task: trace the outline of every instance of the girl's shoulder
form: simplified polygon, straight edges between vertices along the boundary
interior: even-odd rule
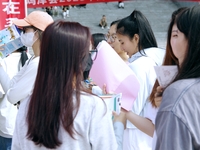
[[[101,105],[104,103],[102,98],[99,97],[99,96],[88,93],[82,92],[81,97],[81,102],[83,102],[88,105],[92,106]]]

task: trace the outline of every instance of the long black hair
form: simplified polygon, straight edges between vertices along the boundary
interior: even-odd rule
[[[178,15],[175,21],[175,24],[177,24],[177,29],[178,27],[179,31],[183,33],[188,41],[188,45],[186,54],[184,59],[182,63],[178,73],[175,79],[173,80],[176,81],[182,79],[192,78],[196,78],[200,77],[200,58],[199,60],[200,52],[200,5],[196,5],[196,6],[186,9],[181,13]]]
[[[22,47],[18,49],[16,49],[18,50],[16,51],[21,53],[21,59],[20,57],[21,64],[23,67],[25,63],[28,59],[27,51],[27,47],[25,46],[24,46]]]
[[[74,128],[73,123],[80,106],[80,98],[82,85],[81,82],[83,78],[83,71],[85,66],[89,51],[90,38],[91,34],[90,33],[89,28],[85,27],[78,23],[74,22],[67,22],[60,20],[62,21],[56,21],[48,26],[45,30],[42,37],[41,48],[40,60],[39,64],[38,71],[32,96],[29,103],[27,117],[26,119],[28,127],[27,138],[33,141],[37,145],[42,145],[48,148],[54,149],[60,146],[62,143],[58,136],[58,132],[61,125],[62,125],[66,132],[73,138],[77,132]],[[73,103],[73,95],[75,95],[76,103]]]

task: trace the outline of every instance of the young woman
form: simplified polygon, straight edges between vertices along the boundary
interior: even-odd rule
[[[89,30],[89,28],[83,26],[78,23],[72,22],[56,21],[47,27],[43,34],[41,45],[41,52],[39,66],[33,94],[20,104],[20,107],[17,118],[15,132],[13,138],[12,149],[27,149],[31,150],[40,149],[53,149],[90,150],[117,150],[117,145],[112,125],[112,120],[107,110],[106,104],[98,97],[84,90],[81,82],[83,81],[83,71],[85,70],[87,58],[89,55],[89,49],[91,37]]]
[[[14,20],[13,23],[22,29],[21,38],[22,43],[27,47],[32,47],[34,54],[34,56],[29,59],[21,70],[11,79],[3,69],[4,68],[0,67],[0,73],[3,78],[0,79],[0,81],[4,90],[7,95],[7,98],[10,103],[15,104],[18,102],[23,100],[31,94],[34,85],[38,67],[40,51],[40,45],[41,41],[42,33],[49,24],[53,22],[53,21],[52,17],[45,12],[39,11],[33,11],[33,12],[29,14],[26,18],[17,20]]]
[[[131,122],[127,122],[127,126],[124,134],[124,138],[123,149],[130,150],[148,150],[152,148],[152,139],[154,128],[154,126],[151,120],[154,120],[155,116],[154,114],[156,113],[149,102],[148,98],[151,92],[156,79],[156,75],[154,70],[154,66],[161,65],[162,63],[165,52],[166,51],[157,47],[157,43],[154,35],[150,25],[146,18],[140,11],[134,10],[131,15],[123,19],[118,23],[117,28],[117,37],[121,44],[122,50],[126,52],[129,56],[129,65],[136,75],[140,83],[140,90],[138,96],[133,105],[132,111],[128,112],[127,119]],[[151,113],[148,119],[143,118],[147,113]],[[136,120],[140,119],[141,118],[143,119],[137,122]],[[148,128],[145,128],[146,124],[148,124]],[[141,127],[141,121],[143,125]]]
[[[162,100],[162,96],[163,88],[160,86],[159,85],[157,79],[152,90],[152,91],[149,99],[151,103],[148,103],[148,106],[145,114],[144,117],[138,115],[132,112],[131,111],[127,112],[123,110],[121,111],[125,113],[125,117],[139,129],[145,133],[150,136],[153,136],[152,150],[156,149],[155,148],[157,137],[154,128],[155,122],[155,118],[157,114],[158,108],[159,107]],[[166,53],[163,65],[175,65],[179,66],[177,59],[173,53],[170,42],[171,36],[171,31],[177,15],[186,8],[182,7],[184,8],[179,8],[179,9],[173,12],[170,25],[169,26],[168,38],[167,40]]]
[[[20,20],[13,20],[14,24],[21,28],[23,32],[21,34],[21,40],[23,44],[27,47],[32,47],[34,54],[34,56],[29,59],[23,66],[24,67],[19,70],[18,66],[14,67],[18,71],[11,70],[18,74],[14,76],[9,73],[11,68],[7,68],[7,72],[4,66],[0,64],[0,82],[5,93],[4,97],[6,100],[2,101],[0,110],[3,116],[7,116],[8,117],[6,118],[10,120],[5,121],[1,120],[3,124],[0,125],[1,127],[0,132],[4,132],[1,135],[4,137],[10,138],[4,141],[0,143],[7,144],[4,142],[8,141],[8,146],[10,145],[11,147],[11,138],[13,133],[16,115],[16,106],[13,110],[15,109],[15,111],[14,112],[8,111],[12,106],[12,109],[14,105],[11,106],[10,103],[14,104],[18,103],[18,102],[23,100],[31,94],[34,85],[38,67],[40,50],[40,41],[42,34],[42,33],[46,27],[48,25],[53,22],[53,21],[52,17],[45,12],[39,11],[35,11],[31,13],[25,18]],[[6,107],[5,102],[11,107],[9,107],[6,111]],[[6,101],[8,100],[10,102],[9,104]],[[16,65],[16,63],[12,64]],[[5,130],[3,129],[8,128]],[[19,64],[19,59],[18,62]],[[6,113],[4,112],[7,111]]]
[[[200,36],[199,32],[200,20],[200,6],[196,4],[196,6],[186,9],[181,13],[177,17],[172,25],[172,29],[168,31],[172,51],[178,63],[178,74],[172,82],[164,91],[162,97],[162,101],[156,117],[156,129],[157,137],[156,150],[164,150],[173,149],[190,150],[194,149],[196,150],[200,148],[200,132],[199,128],[200,124],[199,122],[200,112],[199,106],[200,102],[200,91],[199,93],[200,85],[200,61],[199,57],[200,53]]]

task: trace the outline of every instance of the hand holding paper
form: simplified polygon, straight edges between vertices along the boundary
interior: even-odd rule
[[[114,119],[113,122],[119,122],[123,123],[124,127],[125,130],[126,128],[126,126],[127,120],[125,112],[121,111],[120,114],[118,114],[115,112],[113,112]]]

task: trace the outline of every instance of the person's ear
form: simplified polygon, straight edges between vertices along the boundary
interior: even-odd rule
[[[35,40],[40,39],[40,35],[39,30],[35,30],[34,33],[35,31],[34,38],[35,39],[37,39]]]
[[[134,34],[133,41],[137,43],[138,45],[139,41],[139,35],[138,34]]]

